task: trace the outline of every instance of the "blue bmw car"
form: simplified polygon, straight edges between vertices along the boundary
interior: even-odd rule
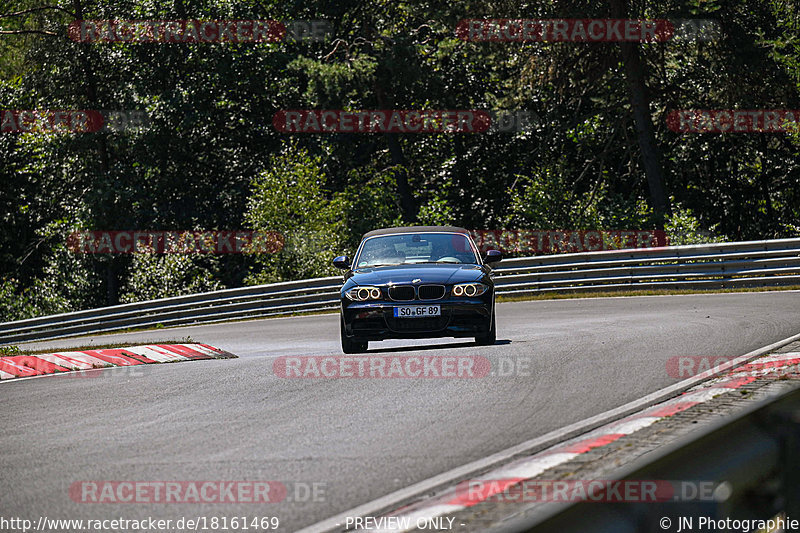
[[[472,337],[480,344],[493,344],[497,338],[494,305],[495,295],[491,264],[502,259],[501,251],[489,250],[484,258],[464,228],[445,226],[413,226],[374,230],[364,235],[352,261],[346,256],[337,257],[333,262],[336,267],[345,270],[343,286],[341,290],[341,345],[344,353],[359,353],[367,350],[368,342],[394,338]]]

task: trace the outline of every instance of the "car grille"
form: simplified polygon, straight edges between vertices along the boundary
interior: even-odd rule
[[[389,296],[392,300],[401,301],[409,301],[415,299],[415,290],[413,286],[405,286],[401,285],[399,286],[393,286],[389,288]]]
[[[418,289],[418,295],[421,300],[434,300],[443,298],[445,291],[445,287],[442,285],[421,285]]]

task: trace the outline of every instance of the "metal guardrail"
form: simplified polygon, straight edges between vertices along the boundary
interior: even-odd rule
[[[608,478],[622,480],[675,480],[711,482],[717,488],[710,497],[684,501],[599,503],[590,501],[553,505],[549,512],[526,516],[523,511],[496,530],[505,532],[568,533],[590,531],[594,533],[636,533],[678,531],[681,523],[683,531],[718,530],[700,525],[700,517],[717,520],[769,520],[779,515],[796,520],[800,517],[800,411],[800,387],[765,400],[737,414],[688,435],[660,451],[654,451]],[[744,529],[728,527],[729,531],[740,531]]]
[[[494,270],[498,296],[526,295],[557,291],[657,289],[687,289],[774,286],[800,284],[800,239],[771,240],[564,254],[507,259]],[[0,344],[38,340],[145,327],[185,325],[337,309],[341,277],[328,277],[224,290],[120,305],[9,322],[0,324]]]

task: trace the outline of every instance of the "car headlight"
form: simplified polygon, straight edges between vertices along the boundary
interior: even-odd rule
[[[482,283],[472,282],[474,283],[463,283],[454,285],[452,291],[453,296],[463,296],[472,297],[479,296],[485,293],[489,288],[488,286]]]
[[[378,287],[360,286],[348,290],[345,294],[347,298],[353,301],[364,301],[380,299],[382,295],[381,291]]]

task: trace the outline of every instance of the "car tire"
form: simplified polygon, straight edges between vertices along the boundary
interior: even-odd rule
[[[476,343],[480,345],[491,345],[495,344],[496,340],[496,321],[494,309],[493,310],[491,320],[491,324],[488,333],[475,337]]]
[[[346,336],[345,328],[343,318],[340,320],[340,328],[341,348],[344,354],[353,354],[366,352],[368,348],[368,341],[358,341],[351,339]]]

